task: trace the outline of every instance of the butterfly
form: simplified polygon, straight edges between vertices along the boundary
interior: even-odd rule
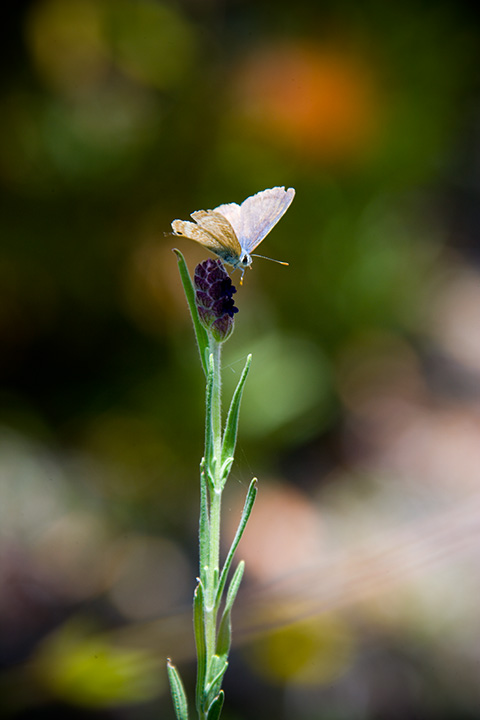
[[[224,262],[236,269],[242,270],[242,284],[244,270],[252,265],[252,256],[263,257],[252,253],[285,213],[293,200],[295,193],[294,188],[274,187],[259,192],[247,198],[239,205],[235,203],[223,204],[211,210],[200,210],[190,214],[194,222],[176,219],[171,223],[175,235],[188,238],[197,242],[216,255]],[[274,261],[286,265],[284,261]]]

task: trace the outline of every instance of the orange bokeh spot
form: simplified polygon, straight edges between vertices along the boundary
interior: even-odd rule
[[[260,50],[249,58],[240,69],[236,81],[236,113],[238,118],[256,132],[284,142],[299,151],[334,160],[351,157],[370,147],[378,121],[379,102],[372,69],[361,55],[335,48],[324,48],[313,46],[283,44]]]

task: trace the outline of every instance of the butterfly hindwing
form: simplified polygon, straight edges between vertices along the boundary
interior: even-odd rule
[[[172,228],[175,234],[193,240],[218,256],[224,261],[236,267],[238,263],[241,248],[234,231],[227,219],[221,215],[212,211],[205,211],[201,210],[190,214],[195,222],[176,220],[172,221]]]
[[[174,220],[172,223],[172,229],[176,235],[190,239],[202,245],[213,252],[216,252],[223,249],[222,245],[209,233],[196,223],[188,221]]]
[[[221,214],[212,210],[207,211],[201,211],[192,212],[191,217],[197,222],[199,226],[209,234],[222,246],[232,254],[237,255],[241,254],[241,247],[231,223]]]

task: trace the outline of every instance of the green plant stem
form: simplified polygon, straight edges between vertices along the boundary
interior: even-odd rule
[[[210,343],[210,351],[213,356],[214,366],[214,376],[212,396],[212,424],[214,439],[214,455],[216,459],[216,468],[217,470],[215,479],[220,480],[217,476],[220,469],[219,466],[221,460],[222,448],[222,429],[221,406],[221,356],[222,344],[211,338]]]
[[[212,472],[214,487],[210,489],[210,542],[209,565],[209,586],[207,594],[208,605],[215,605],[215,591],[218,583],[219,567],[220,545],[221,501],[222,488],[221,467],[222,445],[221,389],[221,344],[212,339],[210,345],[213,357],[213,382],[211,410],[212,414],[213,448],[214,455]]]
[[[219,574],[220,525],[221,523],[221,489],[211,491],[210,502],[210,557],[208,579],[208,585],[206,595],[205,629],[207,660],[207,668],[215,652],[216,648],[217,614],[216,598]]]
[[[209,524],[210,528],[209,539],[207,584],[205,595],[205,635],[207,675],[216,651],[217,635],[217,616],[218,608],[216,600],[219,576],[221,518],[222,481],[221,472],[222,442],[221,382],[221,344],[210,338],[209,348],[213,359],[213,377],[211,411],[211,423],[213,438],[213,460],[210,472],[214,485],[209,487]]]

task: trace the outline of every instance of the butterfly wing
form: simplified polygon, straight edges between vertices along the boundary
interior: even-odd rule
[[[191,216],[196,222],[177,220],[172,221],[172,228],[175,234],[195,241],[202,245],[207,249],[216,254],[227,262],[232,263],[241,254],[241,247],[232,226],[224,216],[212,211],[201,211],[192,212]]]
[[[192,213],[191,217],[210,235],[223,247],[233,254],[238,255],[241,253],[241,247],[231,223],[221,214],[211,210],[207,211],[199,211]]]
[[[275,187],[260,192],[246,199],[240,206],[235,203],[226,204],[216,207],[214,212],[222,215],[227,219],[234,230],[243,250],[250,253],[255,249],[271,230],[284,214],[293,200],[295,193],[294,188]]]

